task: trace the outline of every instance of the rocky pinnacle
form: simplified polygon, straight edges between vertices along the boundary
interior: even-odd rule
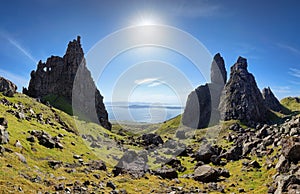
[[[266,121],[267,109],[264,104],[264,101],[261,93],[257,86],[254,76],[248,72],[247,68],[248,66],[247,61],[244,57],[239,57],[237,61],[231,68],[230,78],[225,86],[221,96],[219,108],[221,113],[221,120],[229,120],[233,119],[236,120],[240,120],[247,123],[257,122],[261,122]]]
[[[74,94],[78,95],[77,91],[74,91],[74,81],[76,77],[81,77],[82,81],[75,88],[86,88],[80,94],[82,99],[80,101],[80,107],[76,107],[76,113],[78,113],[81,118],[95,122],[99,122],[104,128],[110,129],[111,125],[108,120],[108,115],[103,102],[103,98],[96,86],[91,76],[90,72],[87,68],[83,50],[81,46],[80,38],[78,35],[77,39],[69,42],[65,55],[63,57],[55,56],[50,56],[45,63],[40,60],[37,66],[37,70],[31,72],[31,78],[28,89],[24,88],[23,93],[35,98],[43,98],[49,95],[53,95],[58,97],[62,97],[70,104],[72,104],[72,98]]]

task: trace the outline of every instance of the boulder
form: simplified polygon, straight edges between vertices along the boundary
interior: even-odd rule
[[[129,151],[125,152],[121,159],[120,159],[118,163],[114,168],[112,172],[113,172],[114,176],[118,176],[118,175],[123,173],[128,174],[135,178],[139,178],[143,176],[148,170],[148,164],[147,166],[148,159],[147,152],[143,151],[137,153],[134,151]]]
[[[288,160],[282,155],[279,157],[279,159],[275,167],[276,170],[280,173],[286,173],[288,172],[290,168],[290,164]]]
[[[225,153],[221,155],[223,156],[219,156],[223,158],[224,158],[229,161],[229,160],[233,160],[234,161],[238,160],[242,157],[243,151],[243,147],[240,145],[236,145],[232,147]]]
[[[8,124],[7,125],[7,121],[6,119],[2,117],[1,119],[0,117],[0,144],[7,144],[9,141],[9,134],[7,130]]]
[[[194,172],[194,179],[198,181],[205,182],[214,182],[218,181],[219,177],[223,175],[228,176],[228,173],[223,172],[219,169],[216,169],[208,165],[204,165],[197,167]]]
[[[204,144],[206,145],[202,145],[199,150],[195,153],[195,156],[194,156],[197,161],[202,161],[207,164],[211,162],[211,157],[214,155],[219,155],[219,153],[220,149],[216,146],[212,146],[211,144]]]
[[[3,92],[3,96],[4,95],[8,97],[14,97],[12,96],[16,93],[17,87],[15,84],[8,80],[2,77],[0,77],[0,92]]]
[[[145,146],[153,145],[157,146],[164,143],[162,139],[159,135],[153,134],[149,133],[151,134],[145,134],[141,136],[142,144]]]
[[[178,178],[178,174],[176,170],[177,169],[171,168],[169,168],[165,166],[164,167],[154,170],[153,173],[158,176],[160,176],[165,179],[173,179]]]
[[[231,68],[230,79],[226,84],[222,93],[219,107],[222,120],[239,120],[246,123],[251,124],[254,122],[264,122],[267,120],[266,116],[268,111],[266,107],[261,93],[257,86],[254,76],[248,72],[247,68],[248,66],[247,61],[244,57],[239,57],[237,61]]]
[[[284,140],[282,146],[282,152],[283,156],[292,162],[297,163],[299,160],[300,162],[300,138],[296,138],[292,137],[291,138]]]

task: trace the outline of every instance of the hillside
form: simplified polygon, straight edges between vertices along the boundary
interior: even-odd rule
[[[112,133],[98,125],[78,120],[61,111],[38,102],[34,99],[22,94],[17,94],[13,97],[6,97],[0,94],[1,101],[0,106],[1,116],[8,121],[9,143],[1,145],[1,154],[0,158],[1,170],[0,177],[2,193],[31,193],[36,191],[47,192],[62,191],[78,193],[106,193],[110,192],[129,193],[185,193],[205,191],[211,193],[229,192],[266,193],[273,181],[272,176],[276,174],[275,166],[280,154],[280,146],[271,142],[265,149],[259,148],[260,143],[251,146],[247,143],[253,150],[243,156],[237,152],[233,155],[232,150],[237,151],[237,142],[242,140],[235,139],[243,134],[251,138],[263,138],[263,143],[268,136],[259,136],[262,130],[250,129],[236,121],[228,121],[216,126],[201,130],[194,130],[184,127],[180,127],[180,116],[160,124],[145,126],[144,132],[156,129],[162,138],[162,145],[156,144],[153,139],[159,140],[158,136],[151,139],[144,138],[141,134],[135,133],[125,126],[113,126]],[[134,155],[140,162],[135,165],[125,158],[121,159],[124,165],[135,166],[136,170],[126,168],[116,168],[120,163],[116,165],[124,152],[139,155]],[[146,164],[150,167],[140,170],[141,155],[144,151],[148,149]],[[209,164],[213,173],[207,181],[201,172],[205,169],[200,169],[208,166],[201,164]],[[186,136],[191,135],[191,138],[182,138],[177,131],[183,131]],[[172,144],[181,151],[177,153],[172,153]],[[210,158],[216,154],[221,157],[217,160]],[[267,127],[263,129],[275,129],[277,125]],[[211,149],[203,150],[203,146],[211,146]],[[54,145],[51,149],[51,141],[54,141]],[[44,133],[42,138],[38,132]],[[162,158],[171,158],[166,160]],[[121,173],[117,173],[119,169]]]

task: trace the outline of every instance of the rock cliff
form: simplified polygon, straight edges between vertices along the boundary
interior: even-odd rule
[[[254,76],[248,72],[247,68],[248,64],[246,59],[240,56],[237,61],[231,68],[230,78],[225,86],[221,96],[219,108],[221,113],[221,120],[229,120],[233,119],[236,120],[240,120],[247,123],[260,122],[266,121],[267,109],[265,106],[263,98],[261,93],[257,86]]]
[[[87,68],[83,50],[80,42],[80,38],[78,35],[77,39],[69,42],[65,55],[63,57],[53,56],[47,59],[46,63],[39,61],[36,71],[31,71],[31,78],[28,89],[24,88],[23,93],[35,98],[40,98],[42,99],[47,96],[52,95],[56,97],[62,97],[70,104],[72,104],[72,99],[76,94],[76,96],[80,95],[80,101],[77,97],[77,103],[80,102],[80,106],[76,106],[76,110],[72,110],[75,112],[82,118],[95,122],[99,122],[104,128],[110,129],[111,125],[108,120],[108,115],[103,103],[103,99],[92,78],[91,74]],[[76,83],[76,90],[74,90],[74,81],[76,77],[82,78],[82,81]],[[85,88],[83,89],[79,91],[80,88]]]
[[[219,53],[214,56],[214,59],[211,65],[211,82],[200,86],[190,93],[188,97],[185,109],[183,114],[182,121],[183,125],[193,128],[204,128],[211,124],[217,124],[220,118],[220,114],[218,109],[220,98],[221,93],[227,79],[227,74],[224,61]]]

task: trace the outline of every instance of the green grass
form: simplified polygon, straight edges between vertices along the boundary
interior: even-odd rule
[[[48,101],[52,106],[65,112],[70,115],[73,115],[72,105],[63,97],[51,94],[48,95],[42,98],[42,101],[46,102]]]
[[[291,97],[287,97],[283,99],[280,102],[283,106],[292,111],[300,111],[300,103],[297,102],[295,98]]]
[[[114,124],[111,131],[105,129],[97,124],[79,120],[60,110],[51,108],[23,94],[17,94],[11,98],[6,97],[10,102],[15,103],[21,102],[26,107],[31,107],[35,113],[43,113],[43,119],[49,118],[54,124],[54,126],[42,124],[35,119],[30,121],[17,119],[15,116],[5,111],[11,109],[15,110],[12,106],[8,107],[0,104],[0,116],[5,117],[8,121],[8,130],[10,134],[10,142],[3,146],[24,155],[27,160],[27,164],[21,163],[15,153],[4,152],[4,156],[0,156],[0,164],[1,168],[0,173],[0,193],[17,193],[20,186],[24,193],[32,193],[38,191],[54,193],[54,186],[47,186],[42,182],[38,183],[34,183],[23,177],[22,174],[33,178],[39,176],[43,179],[54,183],[54,185],[61,183],[72,183],[76,180],[82,183],[87,180],[97,184],[104,182],[104,188],[100,188],[94,193],[109,193],[112,189],[105,187],[105,183],[110,180],[116,184],[118,189],[125,188],[128,193],[165,193],[166,189],[172,186],[181,187],[187,192],[189,188],[196,187],[202,189],[208,185],[191,179],[179,178],[179,184],[172,180],[165,180],[147,173],[146,176],[140,179],[134,179],[128,175],[121,175],[114,178],[111,174],[113,167],[117,162],[113,155],[121,157],[123,153],[115,146],[116,141],[125,140],[130,136],[134,136],[135,138],[143,133],[157,133],[165,140],[170,137],[174,138],[177,130],[186,130],[188,134],[192,137],[182,141],[196,150],[201,146],[202,142],[197,141],[202,137],[206,137],[210,142],[215,143],[228,150],[233,144],[228,142],[224,139],[229,132],[229,126],[235,123],[239,123],[243,128],[248,127],[236,120],[222,122],[218,125],[204,129],[196,130],[191,130],[181,125],[181,115],[160,124],[144,124],[138,125],[131,123]],[[224,185],[227,193],[238,192],[238,188],[244,188],[247,193],[266,193],[267,189],[266,184],[272,182],[271,176],[275,174],[275,170],[268,170],[263,166],[260,171],[245,172],[241,171],[243,159],[239,161],[229,162],[225,167],[230,171],[231,177],[220,182],[219,184]],[[64,167],[59,168],[55,170],[48,166],[48,159],[59,160],[65,163],[73,163],[76,161],[72,156],[82,154],[83,161],[96,160],[100,159],[105,162],[108,168],[108,172],[100,171],[85,173],[84,170],[85,166],[77,168],[75,172],[67,173]],[[40,145],[36,142],[32,144],[26,140],[30,130],[42,130],[53,136],[60,134],[64,135],[61,141],[65,149],[49,149]],[[177,157],[187,169],[184,173],[179,173],[179,176],[193,173],[194,169],[196,163],[192,163],[193,158],[189,157]],[[96,139],[100,139],[101,148],[91,148],[89,142],[81,138],[81,134],[90,135]],[[59,116],[75,133],[65,131],[61,125],[55,119],[54,110]],[[148,165],[153,169],[159,168],[161,164],[154,164],[153,152],[149,157],[149,161]],[[143,147],[124,145],[124,147],[132,150],[139,151]],[[267,159],[266,157],[260,158],[251,156],[253,160],[258,160],[262,165]],[[23,144],[23,148],[17,148],[13,145],[17,139]],[[94,173],[100,174],[100,179],[98,180],[93,177]],[[65,177],[66,180],[58,180],[54,177]],[[237,187],[229,187],[233,183],[238,183]],[[117,134],[120,130],[125,133],[122,135]],[[158,150],[159,154],[163,155],[163,150]],[[279,152],[274,148],[274,154]],[[75,141],[75,146],[70,143]],[[4,97],[0,93],[0,99]],[[33,147],[38,151],[32,151]],[[12,167],[6,167],[10,163]],[[167,157],[171,157],[171,155],[164,155]],[[296,111],[298,110],[293,104]]]

